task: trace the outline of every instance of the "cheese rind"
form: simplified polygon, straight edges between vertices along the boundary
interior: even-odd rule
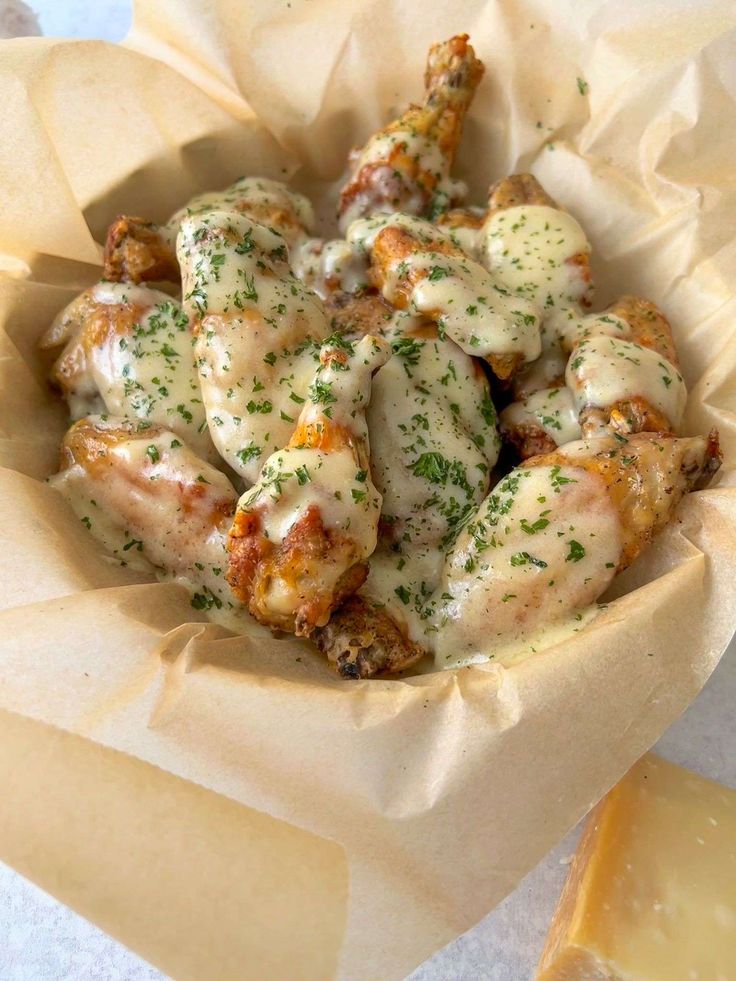
[[[736,792],[648,754],[639,761],[593,812],[583,835],[549,932],[536,981],[734,981],[736,977]]]

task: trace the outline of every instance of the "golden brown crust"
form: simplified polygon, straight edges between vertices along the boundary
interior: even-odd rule
[[[385,610],[375,607],[361,596],[351,596],[332,616],[328,624],[315,632],[314,639],[318,647],[328,658],[342,677],[351,679],[368,678],[380,673],[395,673],[403,670],[421,658],[424,653],[423,649],[405,636],[393,619]]]
[[[650,433],[672,433],[673,428],[668,418],[659,410],[640,395],[628,399],[616,402],[604,408],[588,407],[581,412],[580,421],[583,438],[599,435],[602,429],[623,434]]]
[[[436,221],[439,226],[451,229],[464,228],[469,228],[475,230],[479,230],[482,226],[485,220],[485,214],[481,213],[480,214],[465,208],[455,208],[441,214]]]
[[[238,510],[228,538],[229,565],[226,578],[237,598],[246,605],[252,615],[266,625],[308,637],[318,627],[326,625],[333,609],[360,587],[367,577],[367,566],[360,561],[355,542],[324,525],[317,506],[309,506],[277,547],[261,533],[259,512]],[[279,617],[269,596],[273,581],[277,580],[299,594],[301,601],[296,610]],[[346,570],[335,585],[325,571],[336,565],[346,566]]]
[[[178,282],[180,277],[178,262],[175,251],[156,224],[139,217],[120,216],[109,226],[104,253],[104,274],[106,279],[117,282],[129,282],[136,283],[158,281]]]
[[[558,446],[554,440],[545,432],[543,428],[529,421],[517,423],[512,427],[504,427],[502,434],[504,442],[513,446],[521,460],[526,460],[534,456],[554,452]]]
[[[631,329],[631,340],[641,346],[655,351],[676,367],[680,367],[672,333],[671,325],[663,313],[655,303],[646,299],[631,295],[624,295],[618,299],[609,307],[607,312],[626,321]]]
[[[111,304],[101,302],[95,298],[93,287],[82,293],[74,302],[67,307],[64,316],[55,323],[44,339],[43,347],[50,348],[66,342],[76,333],[77,343],[70,344],[54,364],[51,373],[51,382],[66,393],[74,392],[79,376],[86,370],[86,360],[92,351],[102,348],[111,337],[131,335],[134,327],[148,311],[147,305],[128,302]]]
[[[557,204],[532,174],[523,173],[504,177],[493,184],[489,190],[487,218],[491,217],[498,212],[522,205],[538,205],[558,208]]]
[[[331,331],[343,334],[347,333],[353,336],[362,337],[367,335],[382,336],[389,325],[394,312],[393,308],[377,292],[364,292],[355,294],[344,292],[334,292],[323,303],[330,319]]]

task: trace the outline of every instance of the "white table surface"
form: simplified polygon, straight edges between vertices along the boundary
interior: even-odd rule
[[[162,974],[82,918],[0,863],[0,981],[160,981]],[[414,981],[526,981],[531,978],[580,831],[576,828],[526,877],[516,890],[478,925],[423,964],[410,977]],[[688,766],[709,777],[736,787],[736,642],[732,645],[701,695],[660,741],[655,750],[670,760]],[[120,40],[130,25],[131,0],[29,0],[46,35]]]

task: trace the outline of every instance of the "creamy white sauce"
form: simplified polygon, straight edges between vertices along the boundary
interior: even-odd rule
[[[352,248],[360,252],[370,253],[374,246],[378,234],[385,228],[391,226],[405,229],[427,246],[438,243],[452,244],[452,237],[449,229],[434,225],[425,220],[409,214],[398,212],[355,220],[349,226],[346,233],[346,240]]]
[[[552,207],[536,205],[520,205],[494,213],[485,223],[481,232],[481,253],[485,264],[509,290],[534,302],[546,310],[562,305],[581,301],[589,293],[589,285],[584,280],[578,266],[568,263],[574,255],[590,253],[590,246],[582,228],[572,216]]]
[[[642,397],[662,412],[675,430],[680,425],[687,398],[687,394],[683,378],[674,366],[656,352],[633,343],[612,337],[597,336],[581,342],[574,350],[569,360],[566,372],[566,381],[573,394],[578,414],[588,407],[608,407],[617,402],[637,396]]]
[[[595,619],[602,610],[599,606],[592,604],[579,610],[575,610],[563,618],[532,630],[522,636],[513,638],[504,643],[493,646],[492,652],[474,653],[459,657],[455,660],[449,659],[444,665],[436,665],[446,670],[463,667],[473,664],[485,663],[490,660],[507,668],[521,663],[530,657],[544,652],[571,639]]]
[[[153,566],[173,576],[183,576],[196,586],[193,604],[203,609],[235,603],[224,576],[227,565],[225,538],[230,519],[223,515],[223,507],[229,503],[234,507],[237,495],[225,475],[193,454],[173,431],[155,431],[148,435],[145,430],[137,436],[121,435],[101,459],[88,466],[76,463],[51,478],[48,482],[60,491],[89,530],[121,564],[142,569]],[[121,420],[94,418],[89,421],[100,431],[115,430]]]
[[[448,558],[437,594],[435,660],[439,668],[477,656],[493,657],[495,649],[512,641],[521,642],[541,626],[565,619],[570,613],[594,602],[615,575],[622,547],[621,520],[602,480],[576,466],[548,467],[516,468],[494,488],[475,517],[466,525]]]
[[[243,177],[223,191],[205,192],[194,197],[183,207],[174,213],[163,230],[173,246],[182,220],[187,217],[211,212],[232,211],[244,214],[253,220],[271,227],[284,236],[290,246],[315,224],[312,205],[306,197],[292,190],[282,182],[260,177]]]
[[[565,351],[569,352],[582,341],[594,337],[613,337],[626,340],[631,338],[631,328],[627,321],[610,313],[599,313],[583,315],[579,308],[569,307],[552,310],[545,319],[543,330],[543,344],[560,344]]]
[[[325,240],[312,238],[305,238],[290,250],[290,259],[292,271],[297,278],[324,299],[337,291],[355,293],[369,286],[368,263],[365,254],[354,248],[344,239]]]
[[[55,341],[69,340],[58,363],[74,364],[75,374],[65,373],[63,383],[73,419],[103,412],[119,417],[163,425],[177,433],[197,452],[209,459],[213,454],[196,368],[188,319],[180,304],[165,293],[143,286],[102,281],[75,300],[59,314],[49,332]]]
[[[288,266],[286,244],[280,235],[233,212],[213,212],[183,219],[177,246],[183,281],[183,303],[192,320],[199,325],[195,343],[196,363],[212,438],[222,457],[250,483],[254,483],[267,456],[288,443],[316,366],[318,348],[314,345],[329,334],[328,319],[319,299],[293,276]]]
[[[532,425],[541,429],[559,446],[581,437],[581,430],[578,420],[578,412],[571,392],[566,386],[537,391],[525,399],[511,404],[500,415],[501,430],[512,430],[522,425]]]
[[[484,268],[469,258],[421,251],[395,263],[382,287],[383,295],[391,302],[396,300],[399,288],[407,275],[416,275],[416,281],[410,290],[410,309],[428,316],[437,322],[439,329],[458,344],[466,353],[477,356],[520,354],[526,362],[536,359],[541,351],[539,328],[539,311],[532,303],[522,297],[511,294],[497,283]]]
[[[207,457],[212,456],[212,444],[209,434],[199,381],[194,361],[193,341],[187,317],[179,303],[162,293],[126,284],[100,283],[92,289],[95,300],[108,304],[146,304],[146,310],[128,333],[111,333],[104,344],[92,350],[88,356],[98,389],[108,412],[113,415],[144,420],[163,425],[180,435],[193,450]]]
[[[362,552],[366,557],[375,549],[377,521],[382,498],[374,485],[368,468],[361,463],[361,455],[368,459],[369,449],[365,409],[370,397],[372,373],[390,358],[390,346],[383,339],[367,336],[358,343],[339,349],[348,356],[346,362],[330,361],[319,365],[309,389],[308,400],[299,417],[298,433],[315,426],[320,432],[336,431],[335,446],[290,445],[268,458],[254,487],[245,494],[239,504],[241,510],[259,510],[265,537],[274,542],[282,541],[296,522],[313,505],[318,506],[324,527],[339,529],[363,543]]]
[[[361,592],[387,609],[415,641],[431,647],[433,636],[431,596],[438,583],[445,551],[464,521],[474,512],[487,493],[491,470],[497,460],[499,444],[495,413],[485,376],[470,357],[450,340],[412,338],[405,335],[394,339],[394,357],[374,376],[372,400],[367,415],[371,438],[373,478],[384,499],[382,513],[387,539],[371,559],[371,574]]]

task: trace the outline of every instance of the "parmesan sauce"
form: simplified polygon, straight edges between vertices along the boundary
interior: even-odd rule
[[[541,429],[559,446],[571,441],[580,439],[582,434],[578,419],[578,413],[571,391],[565,386],[539,390],[521,401],[513,403],[503,410],[500,416],[501,430],[515,429],[521,426],[531,426]]]
[[[107,448],[105,454],[83,464],[74,463],[49,479],[49,483],[61,492],[82,522],[110,553],[124,565],[147,571],[153,566],[171,577],[185,577],[195,590],[193,605],[203,609],[230,605],[234,599],[223,575],[228,565],[225,542],[230,520],[226,515],[228,505],[236,506],[236,492],[225,475],[199,458],[180,441],[174,432],[157,430],[149,434],[144,430],[134,435],[123,434]],[[121,421],[103,418],[89,420],[101,432],[119,427]]]
[[[534,205],[519,205],[494,213],[484,224],[480,234],[479,251],[487,268],[493,272],[507,289],[536,303],[547,310],[556,306],[584,301],[589,291],[589,285],[581,273],[580,267],[568,260],[579,254],[589,255],[590,246],[583,230],[577,221],[567,213],[548,206]]]
[[[461,525],[480,504],[488,490],[491,470],[497,460],[499,444],[495,412],[485,376],[474,361],[450,340],[404,336],[393,339],[394,356],[375,376],[371,401],[367,415],[371,438],[373,478],[383,498],[382,520],[386,530],[378,550],[371,560],[371,574],[362,592],[374,602],[384,606],[415,641],[431,646],[432,639],[430,598],[439,581],[444,554]]]
[[[497,485],[472,520],[466,525],[449,555],[444,569],[434,621],[436,626],[435,663],[443,668],[485,657],[493,658],[496,650],[512,642],[526,643],[531,635],[543,626],[564,621],[573,612],[593,603],[614,577],[622,549],[621,520],[602,480],[582,468],[567,466],[518,467]]]
[[[142,306],[144,312],[128,333],[111,332],[101,344],[88,351],[88,358],[96,384],[108,414],[131,419],[139,419],[164,425],[182,437],[193,450],[206,457],[213,455],[195,362],[188,319],[177,300],[157,291],[122,283],[101,282],[92,288],[92,296],[97,303]]]
[[[264,537],[275,543],[282,542],[296,522],[312,507],[317,508],[325,528],[340,531],[356,544],[356,562],[366,559],[376,548],[378,519],[381,507],[381,497],[372,480],[369,468],[362,466],[360,460],[369,458],[368,431],[365,419],[365,408],[370,398],[372,373],[387,361],[392,350],[384,339],[367,336],[354,345],[344,345],[349,351],[347,361],[333,361],[319,366],[309,391],[309,400],[299,418],[299,430],[312,426],[324,434],[326,446],[290,445],[269,457],[256,484],[240,501],[239,510],[258,512]]]
[[[329,332],[328,318],[319,299],[293,276],[289,268],[286,245],[281,235],[234,212],[212,212],[182,220],[177,247],[183,282],[183,304],[196,326],[195,355],[207,417],[214,444],[226,462],[250,484],[255,482],[267,457],[288,443],[318,362],[318,344]]]
[[[642,397],[662,412],[675,430],[679,426],[684,412],[687,396],[684,380],[675,367],[656,352],[634,343],[611,337],[595,336],[581,342],[574,350],[566,369],[566,382],[572,393],[578,413],[589,407],[608,407],[636,396]]]
[[[457,343],[466,353],[482,358],[491,355],[520,354],[526,362],[535,360],[541,352],[538,309],[528,300],[512,294],[502,286],[480,265],[467,257],[420,251],[394,263],[382,288],[383,295],[391,302],[396,300],[400,287],[408,279],[415,284],[410,287],[410,309],[427,315],[437,322],[439,329]]]
[[[314,224],[314,213],[310,201],[304,196],[292,190],[282,182],[260,177],[243,177],[223,191],[205,192],[194,197],[183,207],[174,213],[163,230],[173,247],[182,221],[187,217],[211,212],[232,211],[241,213],[255,221],[273,228],[283,236],[291,246]]]
[[[336,291],[355,293],[365,289],[369,285],[368,264],[365,254],[357,250],[345,239],[326,240],[315,238],[304,238],[290,249],[290,262],[293,274],[324,300]]]

